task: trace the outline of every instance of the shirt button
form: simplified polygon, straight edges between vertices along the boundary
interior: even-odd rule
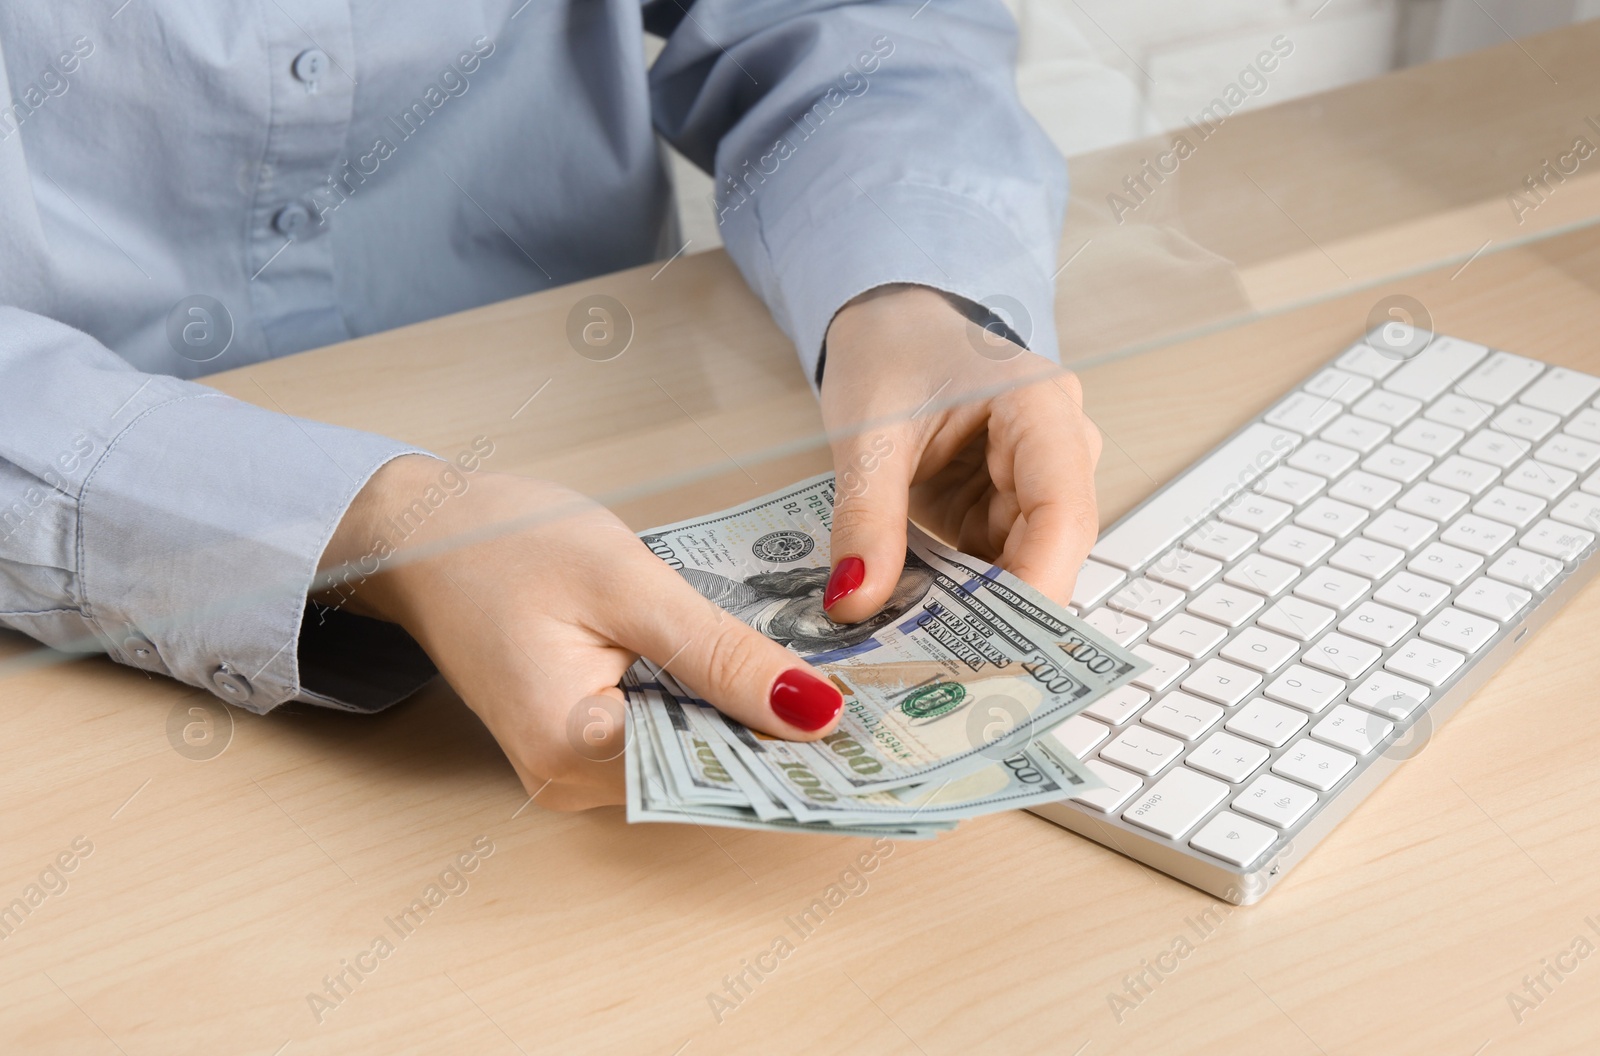
[[[124,640],[123,646],[129,655],[137,662],[141,664],[148,663],[155,654],[155,650],[153,644],[143,637],[137,636],[131,636]]]
[[[237,704],[242,704],[251,698],[253,691],[249,681],[243,676],[233,671],[228,664],[223,663],[216,668],[211,677],[212,684],[223,698]]]
[[[306,229],[311,219],[309,211],[303,206],[297,203],[292,203],[280,209],[273,218],[272,225],[279,233],[292,238]]]
[[[297,79],[308,84],[313,84],[319,80],[328,66],[328,55],[319,49],[313,48],[301,52],[292,62],[292,73]]]

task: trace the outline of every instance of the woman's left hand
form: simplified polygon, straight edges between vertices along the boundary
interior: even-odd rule
[[[903,569],[907,515],[965,552],[995,562],[1063,605],[1099,530],[1093,473],[1101,448],[1100,433],[1083,413],[1081,388],[1074,374],[969,322],[940,292],[917,286],[887,286],[867,293],[840,310],[829,327],[821,406],[833,453],[838,488],[832,532],[832,573],[825,601],[830,616],[841,623],[867,619],[886,602]]]

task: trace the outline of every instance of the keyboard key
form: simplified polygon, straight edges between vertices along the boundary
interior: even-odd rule
[[[1447,390],[1489,355],[1489,350],[1481,345],[1442,335],[1435,335],[1432,340],[1399,369],[1383,381],[1383,388],[1430,402]]]
[[[1404,645],[1385,662],[1384,667],[1388,670],[1434,687],[1441,685],[1465,662],[1466,657],[1457,651],[1419,639],[1414,639]]]
[[[1370,451],[1389,436],[1391,429],[1384,424],[1349,414],[1344,414],[1332,421],[1322,432],[1319,437],[1327,442],[1364,453]]]
[[[1488,463],[1503,469],[1508,468],[1531,450],[1531,445],[1525,441],[1491,429],[1486,429],[1467,437],[1459,448],[1457,454],[1476,460]],[[1451,485],[1451,481],[1441,479],[1440,483]]]
[[[1337,632],[1326,635],[1307,650],[1301,659],[1303,664],[1331,673],[1347,680],[1356,678],[1374,664],[1382,653],[1378,647]]]
[[[1179,655],[1157,648],[1146,643],[1142,643],[1131,648],[1130,652],[1149,662],[1151,666],[1148,670],[1133,679],[1133,684],[1153,692],[1160,692],[1187,669],[1189,663]]]
[[[1348,683],[1329,674],[1297,664],[1288,668],[1263,691],[1268,697],[1312,714],[1319,712],[1345,692]]]
[[[1600,443],[1579,439],[1562,433],[1553,437],[1538,449],[1535,457],[1544,463],[1583,473],[1593,468],[1600,459]]]
[[[1186,760],[1187,765],[1232,783],[1238,783],[1246,779],[1270,757],[1270,750],[1256,743],[1219,730],[1190,752]]]
[[[1337,610],[1348,608],[1371,588],[1373,581],[1328,565],[1311,570],[1294,588],[1294,595],[1312,601],[1328,605]]]
[[[1101,749],[1100,758],[1117,764],[1145,776],[1152,776],[1163,769],[1181,754],[1183,742],[1137,724],[1126,729]]]
[[[1391,353],[1381,352],[1363,343],[1359,343],[1343,354],[1335,363],[1339,368],[1371,378],[1381,380],[1398,368],[1402,362],[1399,358]]]
[[[1236,705],[1261,684],[1262,676],[1255,671],[1218,659],[1211,659],[1203,663],[1181,683],[1181,688],[1187,692],[1226,706]]]
[[[1270,771],[1323,792],[1330,790],[1356,765],[1357,756],[1307,738],[1302,738],[1274,762]]]
[[[1126,685],[1100,698],[1087,708],[1082,714],[1091,715],[1114,726],[1124,724],[1137,712],[1151,700],[1151,694],[1132,686]]]
[[[1393,508],[1382,512],[1363,529],[1363,535],[1370,539],[1406,550],[1416,549],[1439,528],[1438,522]]]
[[[1474,574],[1483,564],[1483,558],[1469,551],[1442,543],[1433,543],[1416,555],[1407,565],[1408,570],[1458,587]]]
[[[1429,473],[1428,480],[1442,486],[1477,494],[1490,486],[1500,474],[1500,468],[1495,464],[1457,454],[1445,458]]]
[[[1217,518],[1226,523],[1258,533],[1267,531],[1284,521],[1294,509],[1290,504],[1273,499],[1245,492],[1241,494],[1236,500],[1218,511]]]
[[[1583,493],[1594,495],[1600,495],[1600,472],[1596,472],[1591,474],[1585,479],[1580,487]]]
[[[1247,703],[1228,719],[1224,728],[1229,732],[1252,739],[1274,748],[1281,747],[1308,722],[1308,717],[1305,713],[1259,696]]]
[[[1302,444],[1287,457],[1286,461],[1291,467],[1326,477],[1337,476],[1354,464],[1360,456],[1356,451],[1319,440],[1311,440]]]
[[[1197,831],[1190,841],[1190,846],[1240,868],[1250,865],[1270,848],[1278,839],[1278,831],[1229,811],[1224,811],[1215,816]]]
[[[1228,785],[1184,767],[1178,767],[1158,781],[1131,805],[1122,815],[1123,819],[1170,839],[1177,839],[1189,831],[1230,793]]]
[[[1357,607],[1339,623],[1339,630],[1345,633],[1383,647],[1393,646],[1416,625],[1416,618],[1406,612],[1370,601]]]
[[[1190,593],[1194,592],[1217,575],[1222,569],[1221,563],[1215,560],[1182,548],[1175,548],[1154,561],[1144,572],[1150,578]]]
[[[1224,713],[1223,708],[1181,692],[1173,692],[1165,695],[1140,716],[1140,722],[1162,732],[1176,736],[1186,741],[1193,741],[1216,723]]]
[[[1186,606],[1186,611],[1218,622],[1230,628],[1240,626],[1265,603],[1260,596],[1235,587],[1218,584],[1212,584]]]
[[[1367,755],[1388,737],[1395,727],[1393,723],[1371,712],[1341,703],[1329,711],[1310,731],[1311,736],[1359,755]]]
[[[1047,736],[1050,736],[1076,759],[1082,760],[1112,732],[1108,726],[1081,713],[1068,719],[1048,732]]]
[[[1371,540],[1359,537],[1349,541],[1329,558],[1328,564],[1345,571],[1372,578],[1381,577],[1396,566],[1405,555],[1404,550]]]
[[[1509,621],[1534,597],[1529,591],[1483,576],[1474,580],[1455,598],[1454,604],[1458,607],[1503,623]]]
[[[1425,419],[1415,419],[1395,434],[1393,442],[1399,446],[1416,450],[1432,456],[1442,456],[1465,436],[1465,431]]]
[[[1397,501],[1396,506],[1402,511],[1439,521],[1447,520],[1462,510],[1470,499],[1466,493],[1428,481],[1423,481],[1414,485]]]
[[[1455,386],[1455,392],[1474,401],[1488,403],[1498,407],[1506,403],[1519,391],[1545,370],[1544,364],[1533,360],[1503,352],[1496,352],[1481,363]],[[1465,427],[1470,429],[1478,423]]]
[[[1346,473],[1328,491],[1330,497],[1357,505],[1369,510],[1375,510],[1387,504],[1402,488],[1398,482],[1359,470]]]
[[[1191,659],[1197,658],[1209,652],[1226,637],[1226,629],[1215,623],[1184,613],[1179,613],[1168,620],[1150,634],[1147,640],[1152,644]]]
[[[1486,644],[1501,628],[1496,621],[1464,611],[1453,606],[1443,610],[1424,625],[1419,632],[1419,636],[1434,643],[1447,646],[1470,655]]]
[[[1327,480],[1321,476],[1295,469],[1286,465],[1280,465],[1265,474],[1257,484],[1256,490],[1268,497],[1296,505],[1300,504],[1317,494],[1327,485]]]
[[[1553,500],[1576,480],[1576,474],[1569,470],[1549,465],[1529,458],[1522,462],[1505,475],[1504,484],[1508,487],[1540,497],[1546,500]]]
[[[1271,774],[1262,774],[1230,804],[1232,809],[1282,829],[1292,826],[1314,806],[1318,799],[1317,792]]]
[[[1280,600],[1260,616],[1256,622],[1258,627],[1283,634],[1302,642],[1309,641],[1330,624],[1336,614],[1334,610],[1296,596],[1290,596]]]
[[[1569,525],[1593,531],[1600,527],[1600,499],[1580,492],[1575,492],[1569,495],[1550,512],[1551,519]]]
[[[1487,570],[1487,574],[1496,580],[1534,592],[1542,591],[1563,569],[1562,562],[1514,546],[1497,559]]]
[[[1445,528],[1439,537],[1442,543],[1468,550],[1486,557],[1492,556],[1511,542],[1516,534],[1516,529],[1510,525],[1473,514],[1467,514],[1460,517]]]
[[[1550,412],[1563,417],[1573,412],[1590,400],[1600,388],[1600,378],[1562,367],[1553,367],[1520,395],[1520,402],[1528,406]]]
[[[1355,505],[1325,497],[1314,500],[1297,514],[1294,519],[1295,524],[1342,539],[1352,533],[1368,516],[1367,510]]]
[[[1305,567],[1314,564],[1336,544],[1334,538],[1293,525],[1288,525],[1279,529],[1261,543],[1259,550],[1263,553]]]
[[[1395,720],[1404,719],[1428,699],[1433,691],[1427,686],[1384,670],[1371,672],[1349,695],[1348,700],[1352,703],[1373,711],[1379,712]]]
[[[1476,428],[1486,421],[1497,405],[1455,394],[1445,394],[1428,407],[1423,414],[1425,418],[1468,431]]]
[[[1502,486],[1496,486],[1474,505],[1473,512],[1497,521],[1524,528],[1543,511],[1546,503],[1538,497]]]
[[[1085,766],[1105,783],[1105,787],[1070,797],[1072,801],[1081,803],[1103,813],[1110,813],[1116,810],[1145,785],[1143,779],[1127,771],[1096,759],[1086,761]]]
[[[1302,386],[1303,390],[1317,397],[1335,400],[1341,403],[1350,403],[1364,394],[1373,387],[1374,381],[1367,377],[1335,368],[1327,368],[1320,372]]]
[[[1104,598],[1125,579],[1125,575],[1120,571],[1091,560],[1086,560],[1080,569],[1071,598],[1071,603],[1078,606],[1080,610],[1088,610]]]
[[[1494,428],[1502,433],[1528,441],[1540,441],[1559,425],[1560,419],[1556,414],[1523,405],[1519,403],[1511,406],[1500,412],[1492,421]]]
[[[1229,489],[1247,486],[1301,442],[1296,434],[1256,422],[1198,462],[1099,538],[1091,553],[1092,558],[1128,572],[1137,569],[1176,542],[1187,526],[1200,522],[1231,493]],[[1202,547],[1189,547],[1206,554]]]
[[[1183,539],[1183,546],[1188,549],[1221,561],[1231,561],[1247,551],[1259,538],[1256,534],[1212,519]]]
[[[1119,612],[1105,607],[1090,611],[1084,618],[1088,624],[1104,634],[1118,645],[1126,647],[1147,630],[1149,626],[1147,622],[1129,614]]]
[[[1595,533],[1586,530],[1563,524],[1547,518],[1538,523],[1521,537],[1518,544],[1524,549],[1565,562],[1572,562],[1595,541]]]
[[[1434,464],[1432,456],[1387,442],[1378,448],[1362,462],[1362,469],[1404,483],[1409,483],[1417,479]]]
[[[1226,582],[1271,597],[1281,592],[1299,576],[1301,569],[1297,566],[1258,554],[1249,554],[1232,567],[1223,578]]]
[[[1344,408],[1338,401],[1297,390],[1266,413],[1263,417],[1268,424],[1306,435],[1313,434],[1341,413]]]
[[[1242,630],[1223,646],[1218,655],[1226,659],[1266,673],[1271,673],[1289,661],[1299,650],[1299,643],[1293,639],[1278,635],[1262,629],[1258,626]]]
[[[1417,616],[1424,616],[1431,612],[1450,596],[1451,586],[1407,570],[1396,574],[1373,594],[1374,600]]]
[[[1395,428],[1403,424],[1420,410],[1422,403],[1405,395],[1379,390],[1365,396],[1352,407],[1352,413]]]
[[[1577,438],[1593,442],[1600,442],[1600,411],[1591,408],[1581,411],[1564,425],[1564,432]]]
[[[1142,577],[1131,582],[1112,595],[1106,603],[1107,607],[1134,615],[1141,619],[1152,622],[1161,618],[1188,599],[1182,590]]]

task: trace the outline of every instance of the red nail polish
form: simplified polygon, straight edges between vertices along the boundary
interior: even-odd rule
[[[866,572],[864,561],[859,557],[851,555],[842,559],[831,573],[824,594],[824,609],[830,608],[840,600],[850,595],[863,584]]]
[[[769,694],[769,701],[774,713],[785,722],[802,730],[811,731],[821,729],[838,716],[842,709],[842,695],[832,684],[802,669],[794,668],[783,671],[775,680]]]

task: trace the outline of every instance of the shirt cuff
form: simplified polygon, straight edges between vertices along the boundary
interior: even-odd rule
[[[1054,284],[1035,254],[1036,247],[1020,240],[1007,224],[985,208],[953,193],[928,185],[896,184],[855,192],[825,221],[800,231],[771,252],[776,289],[767,292],[779,323],[796,345],[807,376],[815,380],[826,331],[838,310],[857,296],[880,286],[904,283],[931,287],[988,308],[1036,354],[1060,361],[1054,314]]]
[[[169,675],[258,714],[293,698],[366,712],[407,696],[433,672],[400,628],[373,629],[373,622],[347,617],[307,635],[308,671],[301,664],[303,622],[316,618],[306,603],[321,555],[349,505],[375,471],[396,456],[427,453],[387,438],[266,411],[216,393],[193,393],[154,404],[119,432],[86,478],[78,505],[77,604],[103,649],[120,662]],[[345,699],[363,680],[350,674],[351,665],[393,669]],[[328,661],[341,652],[341,642],[348,647],[343,665]]]

